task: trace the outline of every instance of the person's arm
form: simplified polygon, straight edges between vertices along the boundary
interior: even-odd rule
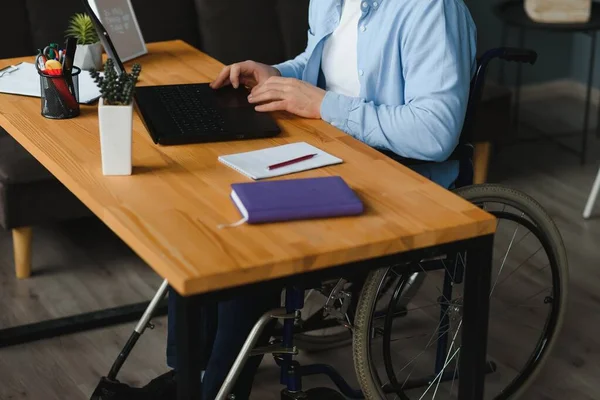
[[[308,48],[305,51],[297,56],[293,59],[284,62],[279,64],[273,65],[280,73],[282,77],[291,78],[302,79],[302,75],[307,63],[308,59]]]
[[[465,116],[475,55],[475,34],[471,19],[464,5],[455,0],[424,0],[414,4],[424,4],[417,10],[413,10],[410,20],[412,25],[401,43],[402,65],[405,81],[405,106],[376,105],[363,99],[345,96],[331,92],[326,93],[320,108],[322,118],[372,147],[391,150],[403,157],[431,161],[445,161],[457,145]]]
[[[304,52],[292,59],[272,66],[279,71],[282,77],[301,79],[305,68],[308,61],[308,57],[314,47],[315,37],[313,33],[313,19],[312,17],[313,1],[311,0],[309,4],[309,28],[307,34],[307,46]]]

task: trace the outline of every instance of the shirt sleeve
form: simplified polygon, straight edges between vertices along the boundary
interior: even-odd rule
[[[282,77],[301,79],[308,60],[308,49],[293,59],[284,62],[279,64],[273,65],[280,73]]]
[[[438,162],[446,160],[457,145],[466,112],[472,74],[475,66],[476,40],[475,26],[465,5],[456,0],[423,0],[419,9],[412,10],[408,20],[408,30],[399,38],[402,66],[405,84],[404,90],[405,104],[397,106],[374,104],[363,99],[327,92],[321,106],[322,118],[372,147],[391,150],[403,157]]]

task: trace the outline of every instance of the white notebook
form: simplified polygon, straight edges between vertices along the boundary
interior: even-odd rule
[[[7,68],[4,72],[0,72],[0,93],[4,93],[28,96],[41,97],[41,88],[39,75],[34,64],[24,62],[16,65],[14,69],[9,67],[11,72]],[[100,93],[99,89],[88,72],[82,70],[78,77],[79,95],[79,102],[83,104],[87,104],[96,100],[100,97]]]
[[[260,150],[242,153],[220,156],[219,161],[252,179],[256,180],[289,174],[331,165],[342,163],[342,160],[307,143],[303,142],[289,144]],[[277,164],[314,154],[312,158],[278,168],[269,170],[269,166]]]

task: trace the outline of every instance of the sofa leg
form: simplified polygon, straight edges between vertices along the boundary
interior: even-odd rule
[[[481,142],[475,144],[474,151],[474,184],[482,184],[486,182],[487,178],[491,148],[491,142]]]
[[[31,254],[32,232],[32,227],[23,227],[21,228],[17,228],[12,230],[16,275],[18,279],[24,279],[30,277],[31,273]]]

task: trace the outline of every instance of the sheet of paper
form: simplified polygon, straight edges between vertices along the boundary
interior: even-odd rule
[[[41,97],[40,78],[34,64],[30,63],[21,63],[16,65],[18,69],[10,73],[5,74],[0,77],[0,93],[6,93],[13,94],[36,97]],[[94,82],[88,71],[82,71],[79,75],[79,102],[82,104],[92,103],[100,97],[100,93],[99,89]]]
[[[298,142],[254,151],[223,156],[219,157],[219,161],[243,174],[255,180],[284,175],[321,167],[336,164],[342,163],[342,160],[307,143],[303,142]],[[317,154],[313,158],[272,170],[268,170],[270,166],[310,154]]]

